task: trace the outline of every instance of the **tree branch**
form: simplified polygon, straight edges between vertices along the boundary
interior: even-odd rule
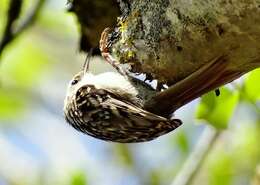
[[[177,109],[206,93],[234,80],[238,78],[242,75],[260,66],[260,0],[234,0],[230,1],[222,0],[141,0],[118,0],[121,10],[121,16],[118,20],[116,28],[109,34],[107,43],[110,55],[117,61],[123,64],[127,63],[132,67],[131,71],[145,74],[153,79],[158,79],[159,85],[166,84],[170,88],[156,94],[153,98],[145,101],[144,108],[156,114],[168,117]],[[78,15],[79,20],[88,14],[81,11],[82,14]],[[82,31],[83,36],[86,25],[81,23]],[[80,0],[73,0],[77,2],[80,7]]]
[[[131,5],[122,7],[128,7],[127,14],[118,21],[119,26],[111,35],[119,34],[118,38],[108,38],[111,44],[110,51],[111,55],[118,61],[122,63],[129,63],[132,67],[132,72],[144,73],[156,79],[161,83],[166,83],[170,88],[157,94],[153,99],[145,101],[145,109],[162,116],[168,116],[177,109],[206,93],[234,80],[238,78],[242,75],[260,66],[260,2],[255,0],[241,0],[229,1],[209,0],[206,4],[204,0],[185,1],[181,0],[142,0],[144,1],[133,0],[129,1],[125,0],[120,2],[122,6],[127,2]]]
[[[13,38],[13,25],[14,23],[18,18],[20,14],[22,5],[22,0],[10,0],[9,5],[8,13],[7,16],[7,20],[3,35],[2,41],[0,43],[0,55],[4,48]]]
[[[27,16],[21,24],[15,28],[14,29],[14,24],[15,22],[18,18],[19,17],[22,4],[22,1],[20,0],[11,0],[10,3],[8,13],[7,23],[5,27],[5,29],[2,40],[0,43],[0,57],[5,47],[9,44],[25,30],[34,22],[43,5],[46,0],[38,0]]]
[[[219,137],[220,136],[220,132],[212,128],[208,127],[203,131],[203,132],[198,142],[193,151],[188,158],[184,164],[182,169],[181,170],[177,175],[171,184],[172,185],[187,185],[191,184],[194,179],[202,166],[209,153],[212,149],[215,143]]]
[[[211,90],[213,90],[243,75],[247,71],[241,72],[243,71],[232,70],[229,66],[228,60],[227,56],[221,56],[204,65],[204,66],[191,74],[183,80],[180,81],[166,90],[156,94],[153,98],[146,102],[145,109],[150,110],[150,111],[167,117],[173,112],[196,98],[197,98]]]

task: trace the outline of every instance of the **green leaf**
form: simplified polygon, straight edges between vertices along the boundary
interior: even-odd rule
[[[222,88],[220,96],[216,97],[215,93],[211,92],[205,95],[201,98],[201,101],[197,108],[196,117],[199,119],[203,119],[216,128],[220,129],[224,129],[227,128],[230,119],[233,114],[234,110],[235,109],[238,102],[239,97],[237,92],[233,92],[230,90],[226,88]]]
[[[244,88],[243,88],[248,99],[253,100],[253,101],[260,100],[260,84],[259,86],[260,80],[260,69],[257,69],[253,71],[249,73],[249,74],[246,78],[244,84]]]
[[[85,173],[81,170],[77,171],[75,171],[72,176],[71,179],[71,183],[69,184],[74,185],[87,185],[88,183],[87,184],[87,179]]]

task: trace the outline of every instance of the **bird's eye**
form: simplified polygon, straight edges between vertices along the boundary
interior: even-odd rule
[[[71,85],[74,85],[78,83],[78,80],[74,79],[71,83]]]

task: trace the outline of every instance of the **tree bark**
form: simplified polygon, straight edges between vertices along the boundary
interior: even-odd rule
[[[81,33],[80,44],[79,48],[83,51],[88,51],[92,48],[95,48],[94,53],[94,55],[98,53],[97,49],[99,45],[99,42],[100,36],[105,27],[109,27],[117,25],[116,24],[117,18],[120,14],[120,10],[118,4],[115,0],[73,0],[69,9],[70,12],[74,12],[77,16],[80,26]]]
[[[138,72],[150,73],[155,78],[162,82],[172,85],[185,78],[198,69],[207,63],[218,57],[226,55],[231,68],[247,68],[243,70],[250,70],[260,65],[260,0],[154,0],[128,0],[129,5],[121,7],[130,7],[129,13],[119,21],[120,38],[112,44],[111,50],[115,58],[122,62],[134,62],[135,69],[139,69]],[[120,2],[125,5],[125,0]]]
[[[159,93],[151,100],[145,104],[145,108],[160,115],[166,116],[185,104],[207,92],[238,78],[242,75],[260,66],[260,0],[119,0],[122,15],[118,20],[117,26],[110,35],[109,39],[110,45],[109,44],[110,53],[118,62],[131,64],[133,72],[144,73],[153,79],[157,79],[159,83],[164,83],[171,87]]]

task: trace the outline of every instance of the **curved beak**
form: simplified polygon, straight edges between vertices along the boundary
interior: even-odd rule
[[[83,67],[82,71],[83,69],[83,74],[84,76],[86,72],[87,73],[89,69],[90,62],[90,58],[91,58],[93,52],[93,48],[91,48],[87,55],[84,63]]]

